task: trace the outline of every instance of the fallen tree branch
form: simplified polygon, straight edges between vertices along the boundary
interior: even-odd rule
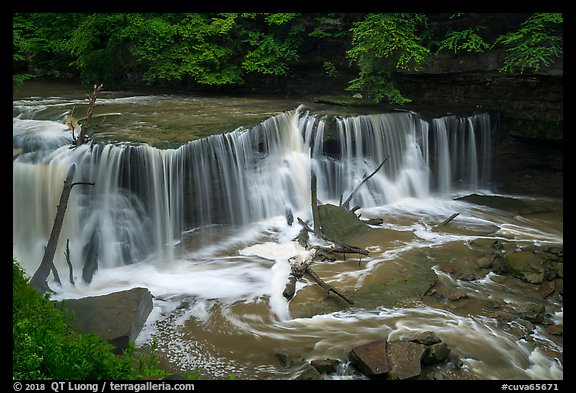
[[[289,260],[291,267],[291,275],[283,292],[283,296],[289,301],[294,295],[295,291],[295,284],[297,279],[302,277],[306,274],[312,278],[319,286],[325,290],[326,294],[332,292],[343,299],[350,304],[354,304],[354,302],[339,292],[320,278],[310,267],[314,258],[318,254],[318,250],[315,246],[311,251],[301,254],[301,255],[289,258]]]
[[[343,299],[344,300],[348,303],[352,305],[354,304],[354,302],[325,282],[308,266],[306,270],[306,273],[321,287],[326,291],[326,295],[332,292]]]
[[[92,118],[97,96],[100,90],[103,86],[103,84],[98,85],[94,85],[93,90],[89,97],[89,105],[87,110],[87,114],[85,118],[86,120],[90,120]],[[86,127],[84,127],[80,123],[80,133],[75,141],[75,146],[79,146],[85,143],[88,139],[86,136]]]
[[[65,253],[66,261],[69,267],[69,279],[70,283],[74,286],[75,285],[73,277],[73,267],[70,260],[70,254],[69,243],[69,239],[67,239]]]
[[[340,206],[347,207],[349,203],[355,192],[368,180],[372,177],[381,169],[384,164],[390,157],[390,155],[388,155],[373,172],[369,175],[363,178],[361,182],[354,188],[348,197]]]
[[[459,215],[461,213],[455,213],[453,214],[442,222],[440,224],[436,225],[436,228],[441,227],[446,225]]]

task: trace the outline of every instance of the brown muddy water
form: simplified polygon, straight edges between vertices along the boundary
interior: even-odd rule
[[[348,362],[348,354],[353,347],[386,337],[390,341],[401,340],[417,332],[431,330],[452,350],[447,361],[423,368],[420,379],[490,380],[563,380],[563,335],[557,332],[563,324],[563,199],[556,197],[496,193],[483,189],[397,198],[394,202],[359,208],[361,219],[380,218],[384,221],[351,241],[369,251],[368,256],[340,255],[333,261],[315,258],[312,269],[326,282],[355,301],[351,306],[305,277],[297,280],[295,297],[288,301],[281,295],[290,274],[290,258],[307,252],[295,240],[302,227],[296,223],[289,226],[283,213],[248,223],[220,223],[185,229],[169,261],[149,257],[129,264],[103,263],[89,284],[78,279],[76,286],[51,284],[57,299],[91,296],[139,286],[148,288],[154,296],[154,308],[135,344],[145,353],[153,341],[162,366],[171,371],[184,374],[198,369],[203,379],[252,379],[283,380],[297,378],[312,359],[335,359],[340,363],[336,371],[322,377],[331,380],[367,379]],[[162,150],[173,150],[189,141],[251,126],[304,104],[322,113],[335,110],[295,98],[206,96],[152,92],[101,92],[97,101],[94,138],[97,142],[143,144]],[[41,132],[50,143],[34,143],[35,148],[58,152],[52,160],[72,154],[58,151],[69,130],[63,125],[66,114],[85,112],[88,92],[75,85],[28,83],[14,93],[14,147],[26,152],[25,141]],[[35,175],[36,187],[51,187],[57,180],[46,180],[54,162],[29,163],[25,154],[14,160],[14,256],[20,259],[28,274],[34,272],[51,219],[26,216],[34,203],[23,199],[20,184],[40,165],[43,174]],[[508,255],[523,250],[539,255],[554,255],[555,272],[539,282],[528,282],[503,269],[501,262]],[[444,227],[437,225],[456,212],[458,216]],[[310,218],[305,210],[294,210],[294,217]],[[309,244],[325,245],[323,240],[311,236]],[[57,201],[58,190],[46,192]],[[537,316],[525,310],[540,310]],[[22,242],[35,247],[19,247]],[[476,197],[459,199],[473,193]]]

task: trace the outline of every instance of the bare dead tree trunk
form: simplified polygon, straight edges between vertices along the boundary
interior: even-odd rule
[[[74,286],[75,285],[73,275],[73,267],[70,258],[69,239],[67,239],[65,255],[67,263],[69,267],[69,279],[70,283]]]
[[[89,105],[87,111],[86,120],[90,120],[92,118],[97,96],[100,90],[103,86],[103,84],[98,85],[94,85],[93,90],[89,97]],[[86,128],[81,125],[81,129],[80,133],[78,137],[75,141],[77,147],[85,143],[86,137]]]
[[[76,165],[73,163],[70,168],[64,183],[64,187],[62,192],[55,219],[46,249],[40,265],[30,281],[30,285],[36,288],[40,293],[44,293],[50,290],[47,284],[47,278],[51,270],[56,271],[53,261],[58,243],[58,239],[60,234],[70,193],[73,186],[79,184],[88,184],[92,185],[95,183],[74,183],[72,182],[75,172]],[[55,277],[57,277],[57,273],[54,273]]]
[[[311,175],[311,207],[313,219],[314,232],[318,234],[320,231],[321,225],[320,221],[319,214],[317,199],[317,180],[316,176],[313,172]]]
[[[39,267],[31,279],[30,284],[42,293],[49,291],[49,288],[46,281],[51,269],[53,268],[53,260],[56,250],[61,229],[63,222],[68,200],[73,183],[72,183],[76,168],[75,164],[72,164],[69,170],[66,178],[58,207],[56,216],[45,252],[43,258]]]

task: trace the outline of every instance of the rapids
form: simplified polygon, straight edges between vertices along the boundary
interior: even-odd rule
[[[143,348],[156,339],[164,367],[184,373],[197,367],[205,378],[222,379],[233,373],[240,379],[293,379],[309,359],[334,358],[342,361],[339,372],[330,379],[364,379],[345,363],[351,347],[387,336],[394,340],[419,330],[434,330],[460,360],[458,368],[451,363],[438,367],[448,379],[563,379],[562,338],[549,336],[541,325],[522,338],[502,328],[498,320],[478,305],[458,310],[421,300],[394,299],[391,303],[369,301],[348,307],[337,306],[312,281],[298,280],[296,297],[290,303],[281,295],[290,273],[289,258],[306,251],[295,241],[301,226],[286,223],[286,210],[310,223],[310,177],[317,175],[319,202],[336,204],[389,155],[381,171],[360,188],[351,201],[363,218],[383,218],[386,234],[361,239],[370,254],[366,257],[347,256],[345,260],[314,262],[315,270],[325,281],[354,297],[409,271],[426,277],[433,273],[443,285],[464,288],[478,298],[521,304],[526,299],[522,289],[503,285],[494,272],[472,282],[455,279],[438,267],[446,260],[478,258],[471,244],[478,239],[513,241],[521,247],[531,245],[563,246],[561,201],[535,199],[529,196],[502,196],[547,206],[535,214],[520,214],[455,199],[473,193],[491,196],[492,120],[487,112],[429,118],[418,113],[402,111],[335,115],[290,102],[251,101],[247,99],[194,97],[186,95],[116,93],[97,101],[97,113],[101,115],[92,144],[70,149],[71,135],[63,119],[87,101],[67,91],[60,96],[36,95],[14,98],[13,146],[18,155],[13,161],[13,255],[32,276],[47,244],[64,180],[71,162],[77,165],[75,181],[96,183],[74,187],[68,205],[54,265],[61,272],[69,272],[63,251],[68,238],[76,284],[49,282],[56,299],[87,297],[139,286],[148,288],[154,296],[154,309],[136,343]],[[549,300],[546,305],[550,320],[563,324],[562,301]],[[433,226],[458,211],[451,230],[437,231]],[[277,353],[288,353],[294,360],[292,367],[282,367]],[[331,303],[307,316],[306,303]],[[214,116],[213,134],[205,135],[210,124],[203,114]],[[81,261],[89,261],[98,268],[87,274]],[[222,124],[225,111],[236,114],[226,126]],[[178,129],[178,138],[165,133]]]

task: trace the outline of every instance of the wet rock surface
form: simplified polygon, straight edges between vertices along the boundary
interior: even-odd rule
[[[112,293],[107,295],[88,297],[77,299],[66,299],[58,304],[71,311],[74,319],[73,323],[84,333],[93,333],[115,346],[115,351],[119,353],[128,347],[129,343],[134,341],[143,327],[153,307],[152,295],[147,288],[134,288],[129,290]]]

